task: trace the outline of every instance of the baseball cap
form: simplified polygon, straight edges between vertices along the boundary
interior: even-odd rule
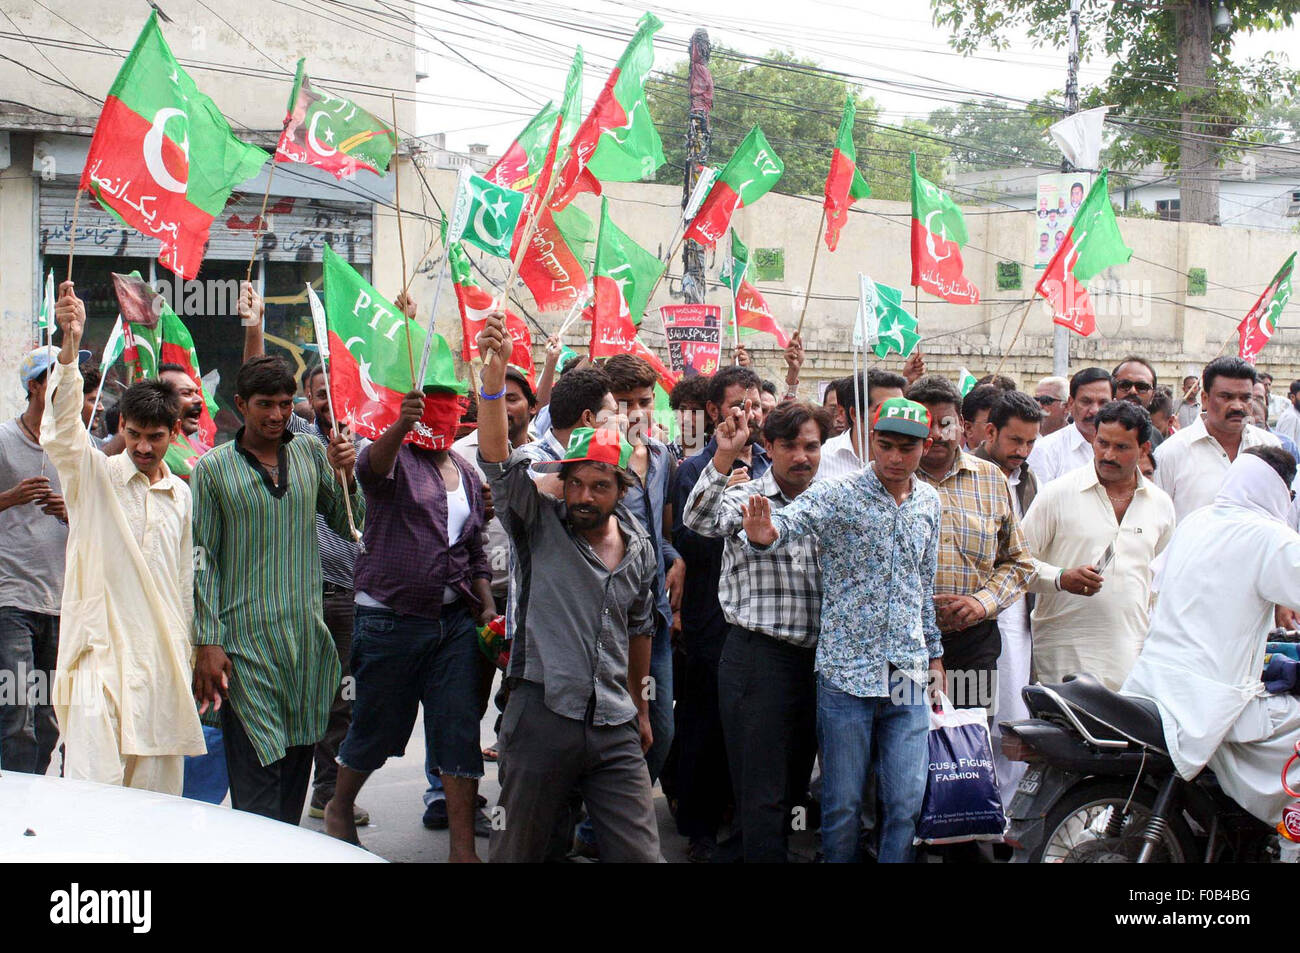
[[[931,420],[930,415],[926,407],[919,403],[902,397],[886,399],[878,408],[871,425],[875,431],[892,432],[923,439],[929,437]]]
[[[565,464],[581,462],[605,463],[626,470],[633,451],[632,447],[614,427],[595,428],[576,428],[572,433],[564,458],[560,460],[533,463],[533,469],[542,472],[559,472]]]
[[[57,359],[60,349],[50,345],[35,348],[24,357],[19,365],[20,382],[24,386],[48,370]],[[84,364],[92,359],[92,353],[88,350],[80,350],[78,356],[78,365]]]
[[[515,381],[521,388],[528,403],[532,405],[536,403],[536,398],[533,390],[523,369],[514,365],[507,365],[505,375],[507,379]]]

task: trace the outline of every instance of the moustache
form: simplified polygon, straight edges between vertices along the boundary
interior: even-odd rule
[[[1248,415],[1244,412],[1230,412],[1226,415],[1228,419],[1240,419],[1244,418]]]

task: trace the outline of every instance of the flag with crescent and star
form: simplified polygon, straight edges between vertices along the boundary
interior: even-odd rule
[[[299,59],[282,132],[276,148],[275,161],[305,163],[330,172],[340,179],[354,176],[359,168],[378,174],[384,174],[398,141],[395,131],[387,124],[351,101],[314,87],[304,69],[305,59]]]
[[[883,359],[892,350],[906,359],[912,352],[921,338],[917,330],[917,319],[906,311],[902,304],[902,293],[900,289],[875,281],[864,275],[864,284],[868,284],[867,303],[872,307],[877,330],[877,339],[872,348],[878,359]]]
[[[918,174],[915,152],[911,154],[912,209],[911,236],[912,271],[911,284],[955,304],[978,304],[980,291],[965,274],[961,251],[968,238],[963,216],[955,202],[931,182]]]
[[[374,440],[399,417],[403,396],[413,389],[406,334],[410,334],[412,352],[419,354],[423,349],[426,331],[419,321],[409,319],[326,244],[322,254],[330,381],[338,421],[350,422],[355,434]],[[454,422],[449,429],[446,422],[463,409],[468,386],[456,378],[452,353],[445,339],[436,332],[423,385],[425,392],[425,413],[403,440],[430,450],[448,449],[454,437]]]
[[[459,180],[451,214],[450,241],[467,241],[488,254],[501,258],[509,258],[513,241],[524,209],[527,193],[497,185],[463,167]]]
[[[162,242],[158,261],[186,280],[197,276],[213,218],[223,210],[234,187],[254,176],[270,156],[261,149],[237,139],[211,98],[200,92],[191,77],[178,65],[152,13],[111,87],[95,129],[79,185],[124,224]]]

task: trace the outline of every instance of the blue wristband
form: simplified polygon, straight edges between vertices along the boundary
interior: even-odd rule
[[[487,394],[480,389],[479,396],[481,399],[490,401],[499,399],[505,395],[506,391],[504,383],[502,389],[498,392],[494,394]]]

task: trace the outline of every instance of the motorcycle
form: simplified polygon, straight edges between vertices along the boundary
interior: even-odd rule
[[[1166,750],[1161,719],[1154,703],[1113,693],[1092,675],[1080,674],[1053,685],[1032,684],[1021,691],[1031,718],[1002,723],[1002,752],[1009,760],[1026,762],[1028,767],[1007,810],[1009,824],[1004,839],[1013,849],[1012,863],[1150,863],[1277,862],[1280,854],[1276,830],[1254,818],[1225,794],[1208,768],[1191,781],[1182,780]],[[1270,642],[1296,643],[1298,633],[1275,630]]]

